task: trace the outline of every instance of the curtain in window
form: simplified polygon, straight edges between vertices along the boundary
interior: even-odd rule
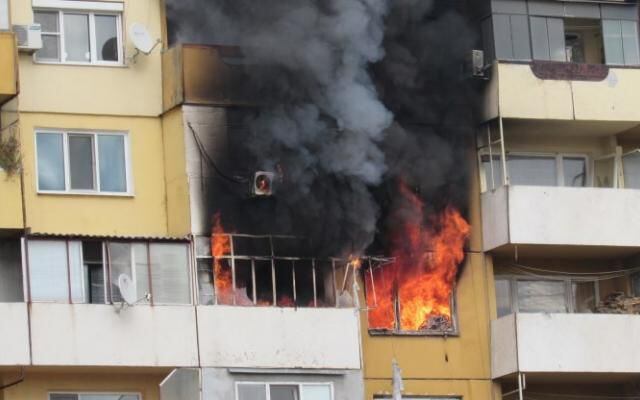
[[[559,281],[517,281],[518,299],[518,305],[519,311],[524,312],[564,313],[568,312],[566,290],[565,282]]]
[[[29,279],[31,298],[32,301],[41,301],[68,302],[68,295],[67,258],[66,243],[62,241],[34,240],[29,240],[28,245],[29,269]]]
[[[152,285],[153,289],[154,303],[159,304],[191,304],[190,293],[188,258],[188,248],[186,244],[164,243],[153,243],[150,248],[152,272]]]

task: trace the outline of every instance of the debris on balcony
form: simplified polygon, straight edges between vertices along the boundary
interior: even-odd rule
[[[596,308],[596,313],[609,314],[640,314],[640,297],[635,297],[629,296],[622,292],[614,292],[606,296],[604,300],[600,302]]]

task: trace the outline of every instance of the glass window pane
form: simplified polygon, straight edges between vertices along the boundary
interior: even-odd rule
[[[86,303],[86,293],[87,289],[86,286],[85,272],[82,255],[82,242],[76,241],[69,241],[69,266],[71,289],[71,294],[73,303]]]
[[[64,19],[64,35],[66,56],[65,61],[86,62],[90,62],[91,60],[89,42],[89,16],[85,14],[69,14],[65,13],[63,17]]]
[[[135,277],[134,280],[136,288],[137,298],[140,299],[149,293],[151,293],[149,286],[149,276],[148,253],[148,248],[146,244],[142,243],[134,243],[133,245],[135,273],[134,272]],[[139,304],[147,304],[148,300],[142,299]]]
[[[8,30],[10,29],[9,18],[9,7],[8,0],[0,0],[0,30]]]
[[[83,242],[82,245],[83,261],[86,277],[86,293],[85,295],[88,303],[95,304],[106,304],[104,261],[103,258],[103,247],[101,242]]]
[[[110,394],[109,394],[82,394],[79,396],[79,400],[139,400],[139,396],[135,395]]]
[[[614,174],[615,168],[615,161],[614,157],[609,157],[594,161],[594,182],[596,187],[604,187],[611,188],[615,186],[615,178]]]
[[[502,170],[503,166],[501,160],[499,156],[493,156],[493,161],[491,164],[489,161],[489,156],[487,155],[482,157],[482,162],[487,188],[489,190],[495,189],[503,185],[503,177]],[[493,181],[492,178],[492,173],[493,175]]]
[[[640,189],[640,152],[634,152],[623,157],[624,182],[625,188]]]
[[[188,262],[188,247],[184,244],[165,244],[153,243],[150,247],[152,272],[152,286],[154,299],[154,303],[159,304],[190,304],[190,292]]]
[[[78,400],[78,395],[76,394],[50,394],[49,397],[50,400]]]
[[[564,21],[559,18],[547,18],[547,24],[549,39],[549,45],[550,59],[553,61],[557,61],[562,62],[566,61],[565,33],[564,28]]]
[[[108,192],[127,192],[126,172],[125,149],[125,137],[122,135],[99,135],[98,139],[100,171],[99,173],[100,179],[100,190]]]
[[[604,42],[605,58],[607,64],[618,65],[624,65],[624,60],[622,39],[621,22],[617,20],[603,20],[602,23]]]
[[[111,285],[111,298],[112,302],[117,303],[121,302],[122,300],[118,286],[118,279],[121,274],[127,274],[132,280],[134,279],[132,269],[132,253],[131,244],[129,243],[110,242],[108,246],[109,250],[110,273]]]
[[[266,400],[266,385],[262,384],[238,384],[238,400]]]
[[[93,144],[93,138],[89,135],[69,135],[68,139],[69,153],[69,169],[71,189],[82,190],[94,190],[94,167]]]
[[[40,61],[60,61],[60,55],[59,36],[55,35],[42,35],[42,41],[43,47],[36,52],[36,59]]]
[[[37,133],[37,140],[38,166],[38,185],[40,190],[65,190],[64,164],[63,145],[63,135],[56,133]]]
[[[331,400],[331,387],[328,385],[303,385],[301,388],[302,393],[302,397],[306,400]]]
[[[579,157],[563,157],[564,186],[575,187],[582,187],[586,186],[586,159]]]
[[[515,60],[531,60],[531,55],[530,41],[529,30],[527,15],[512,15],[510,17],[514,56]]]
[[[565,283],[561,281],[517,281],[518,308],[520,312],[532,312],[537,313],[541,312],[550,313],[564,313],[568,311],[566,302]]]
[[[634,296],[639,297],[640,295],[640,273],[636,273],[632,275],[632,284]]]
[[[198,280],[199,304],[204,305],[213,305],[214,303],[213,276],[212,259],[197,259]]]
[[[67,260],[66,242],[62,241],[48,241],[44,240],[38,241],[31,240],[28,242],[29,272],[30,293],[32,301],[49,301],[68,302],[68,291]]]
[[[510,314],[512,312],[511,307],[512,302],[511,298],[510,281],[503,279],[497,279],[495,282],[496,302],[497,310],[497,316],[500,317]]]
[[[533,59],[540,60],[550,60],[549,42],[546,18],[540,17],[530,17],[533,53]]]
[[[300,400],[298,389],[298,385],[270,385],[270,400]]]
[[[640,58],[638,46],[638,36],[637,21],[621,21],[621,26],[623,47],[624,55],[625,65],[636,65],[640,64]]]
[[[45,12],[39,11],[34,13],[34,22],[41,24],[41,29],[42,33],[59,33],[59,12]]]
[[[508,15],[495,14],[493,17],[493,21],[495,44],[496,57],[499,59],[514,59],[513,46],[511,35],[510,19]]]
[[[572,282],[572,289],[574,312],[579,313],[591,313],[595,311],[596,301],[595,290],[595,286],[594,282]]]
[[[118,61],[118,50],[117,27],[117,16],[101,15],[95,15],[96,46],[97,58],[101,61]]]
[[[557,186],[557,180],[556,161],[555,157],[523,156],[510,155],[508,158],[508,168],[510,183],[514,185],[549,186]]]

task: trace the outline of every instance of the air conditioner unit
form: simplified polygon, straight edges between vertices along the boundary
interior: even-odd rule
[[[32,52],[36,51],[42,48],[41,24],[35,24],[23,25],[14,25],[13,30],[16,35],[17,41],[17,46],[19,51]]]

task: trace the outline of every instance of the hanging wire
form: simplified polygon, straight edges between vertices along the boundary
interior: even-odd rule
[[[192,134],[201,155],[213,168],[215,172],[223,178],[233,183],[244,184],[248,182],[248,180],[242,180],[226,175],[216,164],[211,156],[207,152],[205,147],[201,141],[197,133],[189,121],[187,124]]]

